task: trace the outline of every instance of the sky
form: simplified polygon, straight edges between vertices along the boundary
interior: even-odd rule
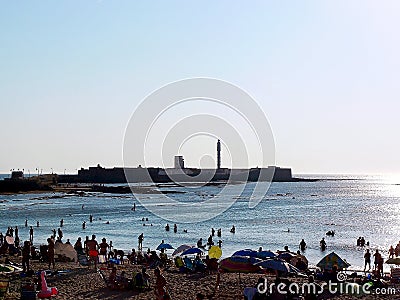
[[[0,1],[0,173],[7,173],[12,169],[24,169],[34,173],[37,167],[45,172],[74,173],[80,168],[99,164],[109,167],[123,165],[123,148],[125,129],[135,109],[146,96],[166,84],[186,78],[201,77],[217,78],[232,83],[249,93],[264,111],[272,130],[275,144],[275,162],[277,166],[291,167],[294,173],[347,174],[400,173],[400,143],[397,132],[400,127],[400,33],[400,1],[140,1]],[[214,164],[214,139],[195,138],[184,143],[179,154],[184,154],[186,165],[196,167],[203,156],[204,168]],[[159,160],[150,158],[146,165],[157,165]],[[222,165],[230,167],[225,155]]]

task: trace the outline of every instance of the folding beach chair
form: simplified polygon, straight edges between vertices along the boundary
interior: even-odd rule
[[[9,280],[7,279],[2,279],[4,278],[0,279],[0,299],[5,299],[6,293],[8,292],[9,284]]]

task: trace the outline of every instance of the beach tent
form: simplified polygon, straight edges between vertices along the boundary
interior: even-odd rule
[[[222,255],[222,251],[220,247],[216,246],[212,246],[209,250],[208,252],[209,258],[214,258],[219,259]]]
[[[194,247],[195,246],[186,245],[188,244],[182,244],[184,245],[180,245],[172,254],[174,256],[184,251]]]
[[[351,265],[337,255],[336,253],[332,252],[331,253],[327,255],[323,258],[321,260],[316,266],[324,270],[332,270],[333,266],[336,266],[338,270],[341,270],[349,267]]]
[[[65,244],[60,242],[56,242],[54,248],[55,254],[59,256],[64,256],[71,260],[72,261],[77,262],[78,260],[77,252],[76,251],[71,244]]]

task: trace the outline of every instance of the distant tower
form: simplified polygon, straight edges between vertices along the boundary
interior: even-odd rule
[[[221,167],[221,144],[219,139],[218,138],[217,147],[217,169],[220,169]]]
[[[184,169],[184,161],[183,156],[175,156],[174,161],[174,168],[177,169]]]

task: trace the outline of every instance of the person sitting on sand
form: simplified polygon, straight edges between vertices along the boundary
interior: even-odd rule
[[[307,269],[307,264],[299,257],[297,260],[296,265],[295,263],[295,267],[299,269],[301,271],[306,271]]]
[[[76,249],[77,254],[84,254],[83,248],[81,240],[81,236],[80,238],[79,236],[74,246],[75,251]]]
[[[133,247],[131,253],[128,257],[129,260],[131,264],[136,264],[137,262],[137,256],[136,251]]]
[[[116,267],[113,267],[108,279],[108,286],[110,289],[114,289],[118,288],[117,279],[117,271]]]
[[[169,294],[168,296],[167,287],[166,289],[167,282],[165,278],[161,273],[161,271],[157,266],[154,270],[154,272],[156,279],[155,289],[154,290],[156,298],[158,300],[170,299]]]
[[[133,284],[134,288],[140,291],[145,289],[149,289],[150,287],[150,277],[147,272],[146,268],[142,268],[142,271],[134,274],[133,279]]]

